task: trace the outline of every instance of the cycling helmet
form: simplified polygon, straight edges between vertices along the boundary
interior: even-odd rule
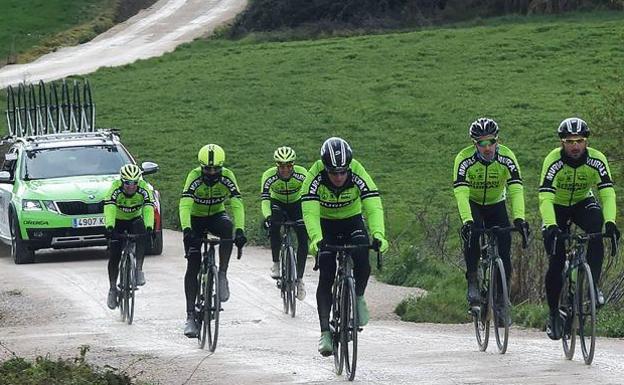
[[[225,153],[223,149],[219,145],[213,144],[207,144],[201,148],[198,154],[198,161],[202,167],[222,167],[225,161]]]
[[[476,140],[481,137],[491,135],[498,136],[499,130],[498,124],[494,120],[487,118],[479,118],[470,125],[469,130],[469,134],[472,139]]]
[[[558,128],[558,134],[560,138],[564,138],[571,135],[579,135],[587,138],[590,133],[587,123],[583,120],[579,118],[575,117],[571,117],[566,119],[561,122]]]
[[[348,169],[352,159],[352,151],[348,143],[343,139],[336,137],[331,137],[324,142],[321,148],[321,159],[326,169],[331,172],[336,172],[345,171]]]
[[[295,152],[292,148],[285,146],[281,147],[279,147],[274,153],[274,160],[278,163],[294,163],[294,162],[296,158],[296,154]]]
[[[120,170],[120,177],[123,182],[138,182],[142,175],[142,171],[138,165],[132,164],[127,164],[122,166]]]

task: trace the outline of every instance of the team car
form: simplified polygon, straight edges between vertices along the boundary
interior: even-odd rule
[[[11,255],[16,264],[31,263],[35,261],[35,250],[50,248],[58,249],[108,245],[105,233],[103,202],[113,180],[119,177],[119,170],[124,164],[137,163],[121,142],[119,133],[115,130],[52,130],[43,133],[37,129],[21,132],[19,119],[9,113],[9,108],[6,115],[9,120],[9,134],[0,144],[0,150],[4,150],[4,157],[0,171],[0,240],[11,245]],[[152,254],[162,254],[162,230],[159,192],[148,183],[148,187],[153,190],[155,201],[155,216],[154,233],[148,244],[146,252]],[[140,166],[145,176],[158,171],[158,165],[152,162],[143,162]],[[20,114],[19,101],[13,113]]]

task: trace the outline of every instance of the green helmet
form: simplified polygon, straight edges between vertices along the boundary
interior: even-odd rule
[[[278,163],[292,163],[296,160],[296,155],[295,151],[291,148],[286,146],[282,146],[284,147],[279,147],[274,153],[274,160]]]
[[[120,177],[123,182],[138,182],[142,175],[142,171],[140,167],[134,164],[125,164],[120,170]]]
[[[201,148],[198,154],[198,161],[202,167],[222,167],[225,161],[225,153],[222,147],[218,145],[214,144],[207,144]]]

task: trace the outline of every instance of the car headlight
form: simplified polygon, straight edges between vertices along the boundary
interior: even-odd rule
[[[37,200],[28,200],[26,199],[22,201],[22,209],[26,211],[38,211],[43,209],[42,206],[41,202]]]
[[[43,203],[47,210],[52,212],[59,213],[59,212],[54,202],[55,201],[48,200],[44,200]]]

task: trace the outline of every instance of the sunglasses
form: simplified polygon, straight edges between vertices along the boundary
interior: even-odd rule
[[[138,184],[138,181],[124,180],[123,183],[124,185],[129,186],[133,186]]]
[[[290,163],[277,163],[275,164],[279,167],[286,167],[290,168],[294,166],[294,164],[289,162]]]
[[[333,171],[327,170],[328,174],[340,176],[340,175],[344,175],[347,174],[347,170],[337,171]]]
[[[214,173],[219,172],[221,171],[222,167],[218,166],[204,166],[203,165],[202,170],[206,172],[210,172]]]
[[[492,139],[488,139],[475,141],[476,145],[480,147],[486,147],[497,143],[497,138],[490,138]]]
[[[585,138],[569,139],[565,139],[565,138],[561,140],[566,144],[580,144],[585,143],[587,139]]]

